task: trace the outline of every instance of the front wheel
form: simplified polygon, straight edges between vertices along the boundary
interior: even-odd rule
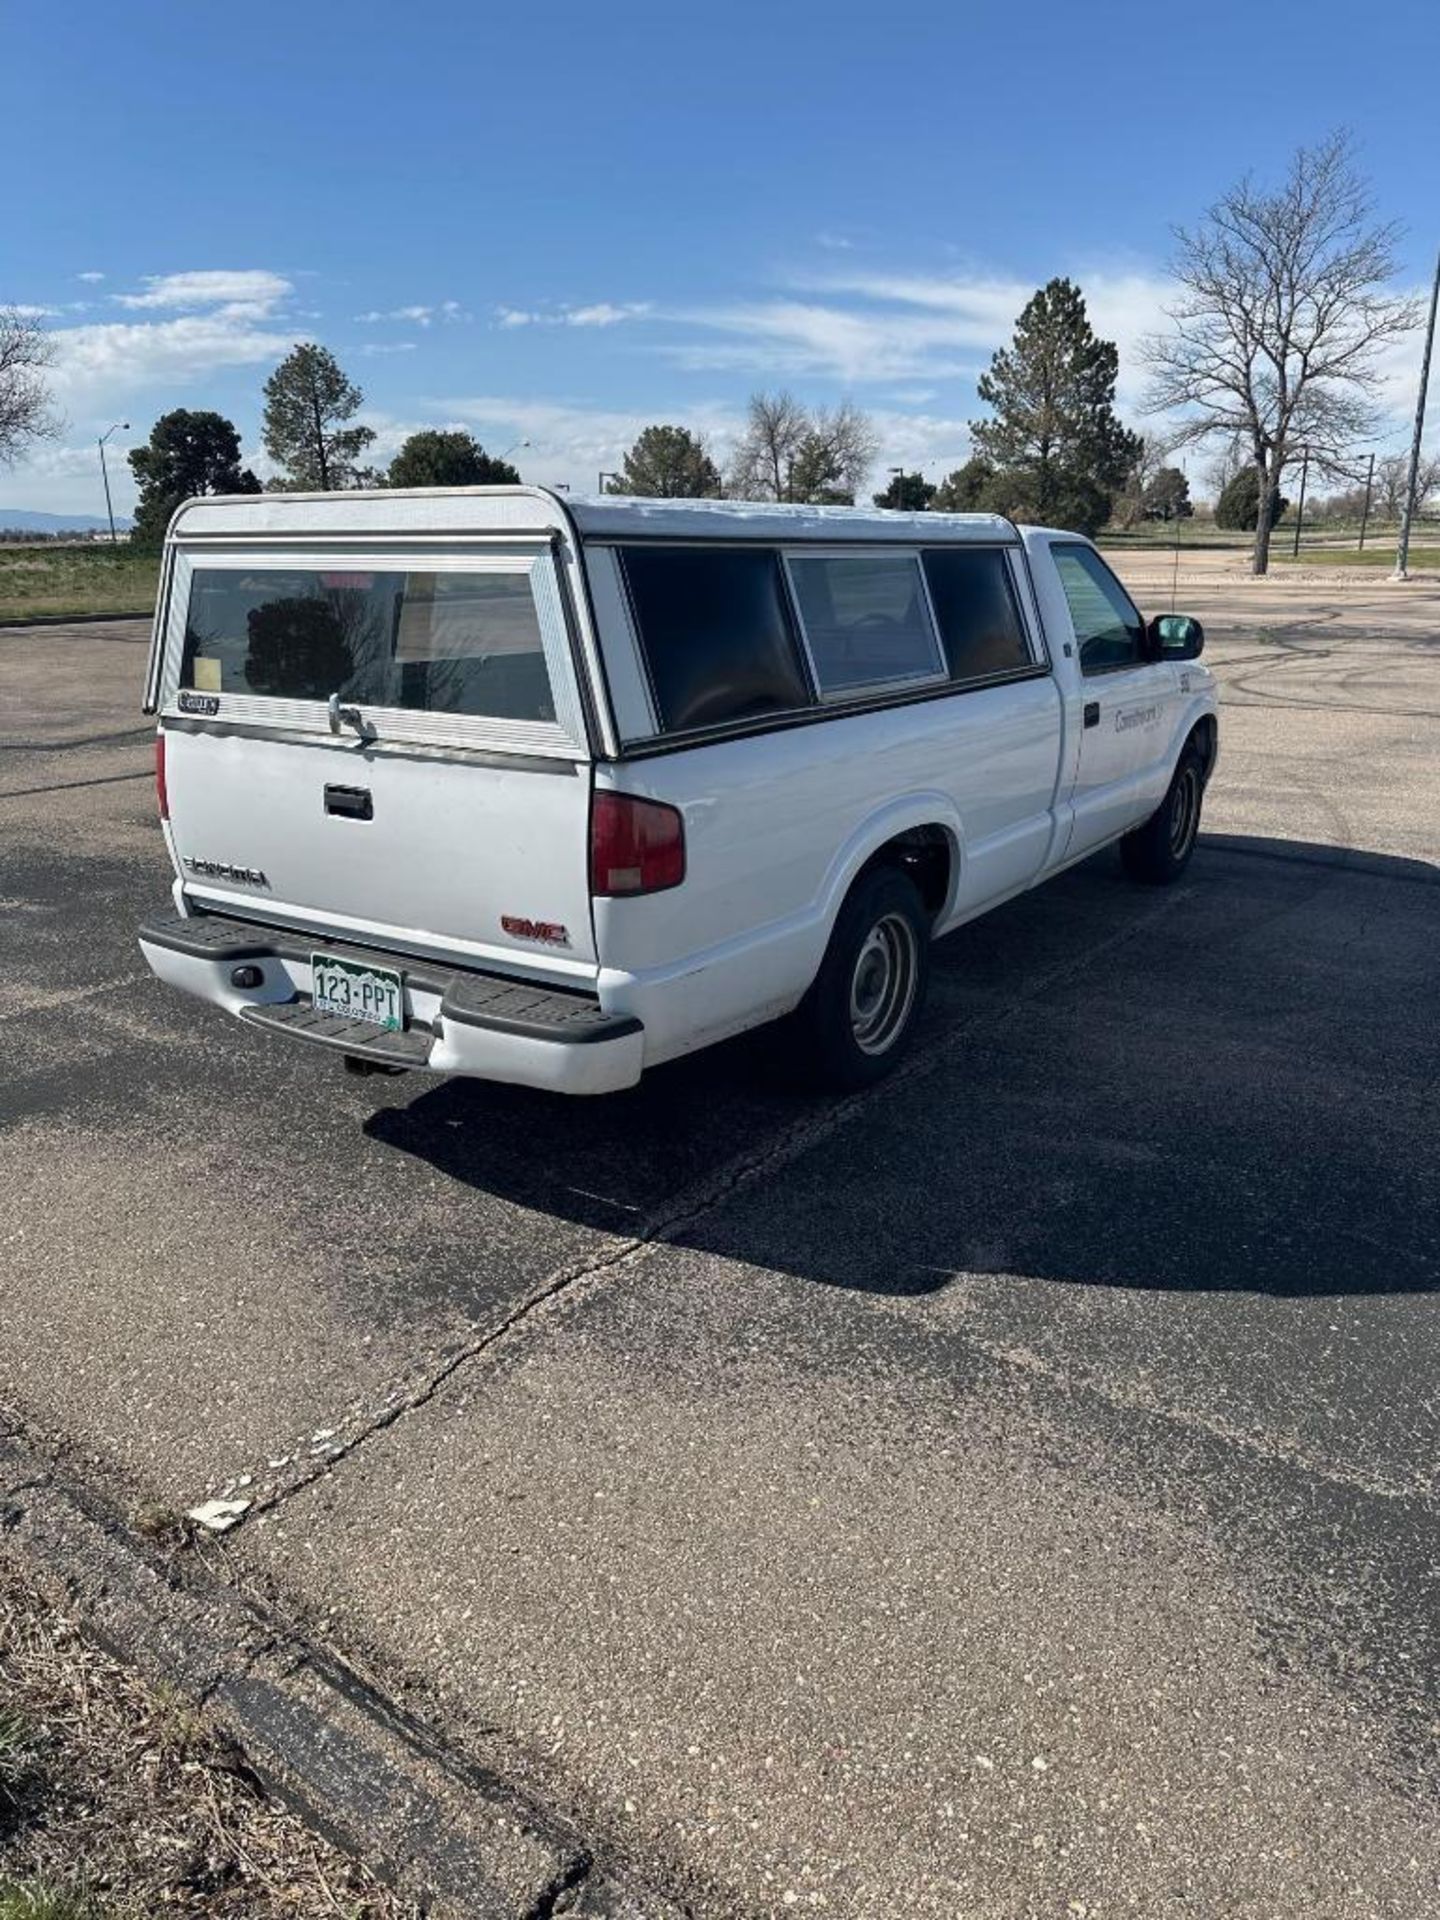
[[[811,1076],[836,1091],[855,1091],[879,1080],[895,1066],[912,1035],[928,986],[930,925],[921,897],[910,876],[894,868],[879,868],[859,878],[841,909],[819,973],[796,1016],[797,1032]]]
[[[1178,878],[1190,860],[1198,834],[1205,783],[1200,753],[1190,745],[1182,754],[1164,801],[1148,821],[1123,837],[1120,843],[1122,861],[1129,876],[1142,884],[1166,885]]]

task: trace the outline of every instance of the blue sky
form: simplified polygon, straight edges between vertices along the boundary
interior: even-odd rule
[[[1098,328],[1121,343],[1121,404],[1132,412],[1142,382],[1133,343],[1161,320],[1171,223],[1192,218],[1239,173],[1276,174],[1296,144],[1350,126],[1383,212],[1404,222],[1403,284],[1426,281],[1440,232],[1435,141],[1440,5],[1399,0],[1375,16],[1324,0],[1308,6],[1063,4],[906,7],[784,0],[716,5],[421,0],[204,6],[85,0],[61,10],[0,1],[0,176],[8,185],[0,251],[0,300],[40,309],[55,335],[65,439],[0,479],[0,505],[100,512],[93,436],[123,418],[132,445],[169,406],[214,406],[234,418],[256,460],[262,380],[295,339],[323,339],[361,385],[382,457],[417,425],[467,425],[494,451],[529,440],[514,456],[527,477],[590,489],[646,420],[673,419],[704,429],[722,457],[752,388],[785,385],[814,403],[851,396],[877,418],[885,463],[923,464],[933,477],[964,457],[976,379],[1033,287],[1059,271],[1079,278]],[[1418,348],[1394,361],[1392,441],[1404,440],[1405,389]]]

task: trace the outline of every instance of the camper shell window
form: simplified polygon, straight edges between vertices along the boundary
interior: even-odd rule
[[[192,571],[179,685],[199,693],[235,694],[292,701],[326,701],[332,696],[362,706],[543,722],[555,721],[555,709],[528,572],[331,570],[200,566]]]
[[[923,558],[926,579],[944,647],[951,681],[966,684],[1023,671],[1035,665],[1020,613],[1006,556],[1001,548],[957,545],[925,550]]]
[[[826,700],[845,699],[901,684],[942,679],[945,670],[917,554],[881,551],[786,556],[803,631],[818,685]]]
[[[786,597],[778,552],[750,547],[637,545],[620,549],[638,637],[662,732],[679,732],[768,716],[808,706],[812,699]]]

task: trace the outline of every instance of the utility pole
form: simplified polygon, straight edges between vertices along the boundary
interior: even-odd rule
[[[1308,470],[1308,456],[1309,452],[1308,445],[1302,448],[1302,473],[1292,552],[1292,557],[1298,558],[1299,554]]]
[[[1357,551],[1363,551],[1373,488],[1373,479],[1376,454],[1372,451],[1370,455]]]
[[[1440,301],[1440,254],[1437,254],[1435,277],[1433,285],[1421,371],[1408,477],[1402,512],[1394,579],[1400,582],[1406,580],[1410,534],[1414,511],[1426,407],[1429,373],[1436,323],[1437,305]]]
[[[129,423],[114,423],[97,441],[100,457],[111,543],[113,547],[118,544],[105,453],[105,444],[115,431],[128,431]]]

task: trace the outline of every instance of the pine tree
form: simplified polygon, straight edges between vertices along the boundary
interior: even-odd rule
[[[157,419],[146,445],[132,449],[127,458],[140,489],[131,540],[133,546],[158,551],[170,519],[181,501],[195,496],[259,492],[261,487],[251,470],[240,466],[240,441],[236,428],[227,418],[213,411],[176,409]]]
[[[607,490],[620,495],[665,498],[720,498],[723,491],[720,473],[709,455],[703,439],[686,428],[672,425],[647,425],[626,454],[620,470]]]
[[[393,459],[385,477],[386,486],[404,488],[519,484],[519,471],[503,459],[488,454],[474,436],[463,430],[422,430],[409,436]]]
[[[363,483],[357,461],[376,436],[370,428],[345,426],[363,402],[363,393],[348,379],[329,350],[309,342],[296,346],[266,381],[263,440],[266,452],[285,472],[278,484],[282,490],[325,491],[352,487]]]
[[[884,509],[916,512],[929,510],[936,496],[938,488],[924,479],[923,472],[896,473],[884,490],[872,496],[874,505]]]
[[[1108,519],[1113,498],[1124,483],[1137,455],[1136,441],[1115,416],[1113,405],[1119,358],[1114,343],[1097,339],[1088,320],[1083,296],[1071,281],[1055,278],[1033,296],[1019,318],[1011,346],[996,353],[990,367],[977,383],[978,396],[993,409],[993,418],[972,425],[972,437],[980,454],[997,468],[989,500],[1013,517],[1093,534]]]
[[[933,510],[949,512],[973,512],[989,510],[990,489],[996,476],[992,464],[980,455],[974,455],[961,467],[954,470],[944,478],[935,492],[931,504]]]

